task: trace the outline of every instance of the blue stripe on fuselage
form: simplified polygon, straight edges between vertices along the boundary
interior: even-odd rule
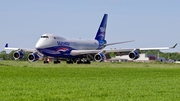
[[[37,49],[39,52],[47,56],[56,57],[67,57],[71,56],[70,53],[73,49],[74,50],[73,48],[65,46],[57,46],[53,47],[45,48],[41,49]]]

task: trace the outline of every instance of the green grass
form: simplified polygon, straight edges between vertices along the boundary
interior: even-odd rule
[[[74,64],[67,64],[63,63],[54,65],[55,64],[42,64],[42,62],[37,62],[33,63],[20,61],[0,61],[0,101],[11,101],[15,100],[26,101],[33,101],[31,100],[40,101],[128,101],[180,101],[180,64],[164,63],[157,63],[153,62],[149,63],[97,63],[93,62],[93,63],[89,65],[81,64],[82,65]]]

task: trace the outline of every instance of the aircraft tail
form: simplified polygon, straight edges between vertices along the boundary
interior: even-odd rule
[[[107,22],[108,14],[104,14],[103,18],[100,25],[96,35],[95,38],[96,40],[101,41],[105,41],[106,28]]]

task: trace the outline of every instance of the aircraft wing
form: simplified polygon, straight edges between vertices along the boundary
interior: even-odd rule
[[[133,51],[148,50],[166,50],[175,48],[177,46],[177,42],[174,46],[170,47],[163,47],[149,48],[139,48],[125,49],[110,49],[96,50],[73,50],[71,51],[71,55],[75,56],[78,55],[90,54],[97,53],[104,53],[104,54],[112,52],[118,52],[124,55],[126,55]]]
[[[174,46],[170,47],[162,47],[150,48],[139,48],[139,50],[165,50],[172,49],[176,47],[178,43],[177,42]]]
[[[24,48],[20,48],[8,47],[8,44],[6,44],[4,49],[7,50],[16,50],[28,52],[36,52],[36,49],[30,49]]]

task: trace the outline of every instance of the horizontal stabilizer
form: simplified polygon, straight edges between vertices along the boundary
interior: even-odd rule
[[[19,50],[19,48],[16,48],[6,47],[3,49],[8,50]]]

